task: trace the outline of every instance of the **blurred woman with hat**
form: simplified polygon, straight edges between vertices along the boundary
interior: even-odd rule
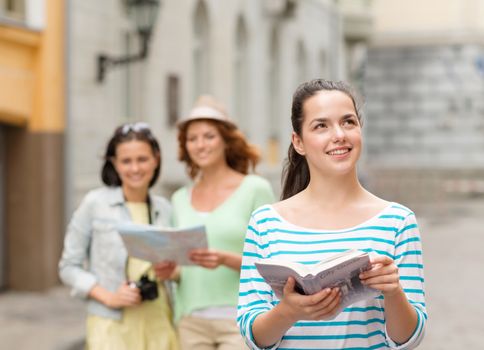
[[[201,96],[187,117],[178,124],[179,159],[186,164],[187,171],[193,183],[176,191],[172,198],[174,226],[184,227],[202,224],[206,226],[209,248],[192,251],[190,258],[197,266],[188,266],[176,269],[171,277],[178,282],[176,290],[175,311],[182,349],[212,349],[237,350],[245,347],[236,324],[236,319],[241,261],[245,235],[248,221],[253,210],[262,205],[273,202],[274,198],[272,189],[268,181],[259,176],[249,173],[259,163],[260,155],[256,148],[249,144],[234,122],[229,119],[223,107],[212,96]]]

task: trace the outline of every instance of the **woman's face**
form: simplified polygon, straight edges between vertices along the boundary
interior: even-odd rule
[[[226,145],[224,139],[215,125],[210,122],[201,120],[199,121],[193,121],[188,125],[186,133],[186,148],[191,161],[197,165],[201,169],[214,166],[223,162],[226,162],[225,157],[225,149]]]
[[[122,182],[122,187],[134,191],[139,190],[146,191],[157,167],[159,163],[159,156],[154,154],[151,145],[145,141],[133,140],[119,143],[116,149],[116,154],[113,161],[114,166]]]
[[[303,105],[304,118],[301,131],[301,137],[293,132],[293,143],[296,151],[306,157],[310,170],[316,170],[328,175],[345,174],[354,170],[362,149],[361,126],[352,101],[345,93],[338,91],[321,91],[305,101]]]

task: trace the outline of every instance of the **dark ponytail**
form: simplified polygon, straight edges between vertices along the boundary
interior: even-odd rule
[[[309,184],[310,176],[309,168],[305,157],[297,153],[291,142],[288,151],[288,157],[284,166],[282,175],[283,181],[281,199],[283,200],[288,198],[298,193],[304,189]]]
[[[293,95],[291,119],[293,130],[298,136],[302,138],[302,125],[304,120],[303,105],[305,101],[320,91],[339,91],[347,95],[352,101],[358,118],[361,122],[359,103],[357,103],[356,94],[350,85],[341,81],[329,81],[322,79],[315,79],[301,84],[296,90]],[[308,164],[305,157],[296,152],[291,142],[288,151],[288,157],[285,162],[282,174],[282,190],[281,199],[283,200],[295,195],[305,189],[308,185],[310,181],[310,173]]]

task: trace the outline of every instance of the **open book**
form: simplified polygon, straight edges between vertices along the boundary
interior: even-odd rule
[[[359,274],[371,267],[368,253],[357,250],[348,250],[325,259],[316,264],[311,265],[307,265],[274,258],[262,259],[254,263],[259,273],[271,287],[279,299],[282,299],[283,289],[289,276],[295,277],[296,283],[296,291],[302,294],[309,295],[316,293],[327,287],[339,287],[342,294],[341,309],[357,301],[378,296],[380,292],[364,285],[360,281]]]
[[[176,262],[180,265],[193,265],[188,256],[190,250],[197,248],[208,248],[205,226],[202,225],[188,228],[178,229],[167,228],[150,225],[136,224],[128,222],[115,225],[120,234],[129,255],[137,258],[155,263],[165,260],[171,260]]]

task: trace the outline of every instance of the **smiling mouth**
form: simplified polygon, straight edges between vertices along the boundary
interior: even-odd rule
[[[135,177],[130,177],[128,178],[132,181],[139,181],[144,179],[144,176],[137,176]]]
[[[332,150],[327,152],[328,155],[341,155],[349,153],[351,150],[351,148],[343,148],[345,149],[340,149]]]

